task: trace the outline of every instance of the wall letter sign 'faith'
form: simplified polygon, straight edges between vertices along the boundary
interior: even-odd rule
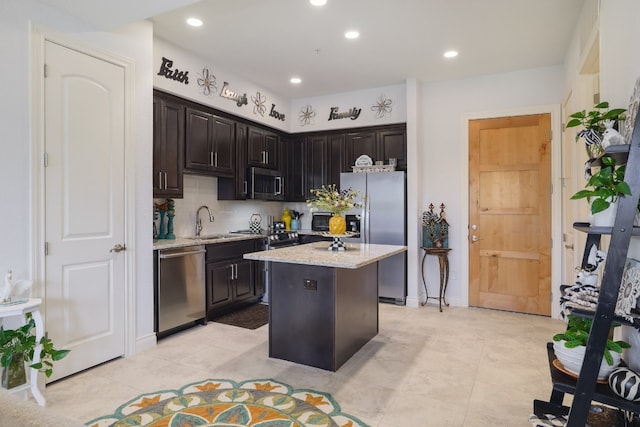
[[[172,70],[173,65],[173,61],[164,57],[163,57],[159,72],[157,74],[164,77],[168,79],[174,80],[188,85],[189,83],[188,75],[188,71],[181,71],[177,69]]]

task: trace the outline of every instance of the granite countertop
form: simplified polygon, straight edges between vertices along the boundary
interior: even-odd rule
[[[407,246],[393,245],[350,243],[346,243],[347,251],[329,251],[327,242],[317,242],[308,244],[287,247],[273,250],[256,252],[245,254],[244,258],[253,260],[312,265],[330,267],[356,269],[407,250]]]
[[[154,250],[166,249],[183,247],[197,245],[202,245],[222,243],[226,243],[236,241],[264,238],[264,234],[240,234],[229,233],[225,234],[206,235],[198,238],[192,237],[176,237],[176,239],[162,239],[154,240],[153,245]]]

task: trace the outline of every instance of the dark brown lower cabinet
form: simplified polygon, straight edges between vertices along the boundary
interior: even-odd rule
[[[211,244],[206,246],[206,272],[207,318],[212,318],[231,310],[237,306],[253,299],[258,300],[262,297],[263,292],[262,275],[260,269],[260,263],[242,258],[245,253],[254,252],[260,249],[261,242],[256,239],[236,242]]]

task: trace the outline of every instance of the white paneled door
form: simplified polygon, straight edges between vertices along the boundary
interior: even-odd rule
[[[124,246],[125,229],[124,212],[125,73],[123,67],[48,41],[45,45],[45,147],[46,155],[45,180],[45,239],[47,244],[45,295],[47,332],[57,347],[71,350],[69,357],[55,363],[53,381],[123,355],[125,350],[125,255],[118,245]]]

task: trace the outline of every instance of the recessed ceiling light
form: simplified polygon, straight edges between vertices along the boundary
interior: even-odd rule
[[[317,6],[324,6],[327,2],[327,0],[309,0],[312,5]]]
[[[449,58],[453,58],[457,56],[458,56],[458,52],[454,50],[449,50],[451,51],[447,51],[444,53],[444,57]]]
[[[190,26],[196,27],[199,27],[203,25],[203,21],[197,18],[189,18],[188,17],[187,22]]]
[[[359,37],[359,32],[352,30],[345,32],[345,37],[349,39],[355,39]]]
[[[296,77],[292,77],[290,80],[291,83],[294,84],[300,84],[302,80],[300,78]]]

